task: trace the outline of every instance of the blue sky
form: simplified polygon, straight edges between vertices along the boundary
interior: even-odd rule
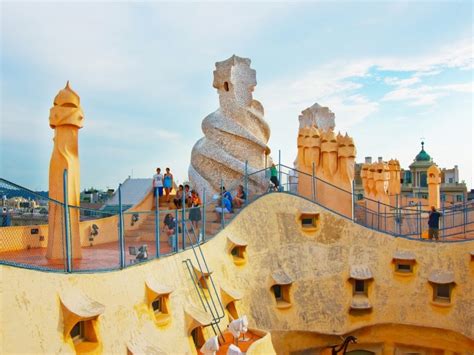
[[[53,131],[49,128],[48,117],[54,96],[70,79],[72,88],[78,92],[85,115],[84,127],[80,132],[81,187],[114,188],[129,175],[136,177],[151,177],[156,166],[171,167],[180,182],[186,179],[192,145],[202,136],[201,122],[204,117],[218,108],[218,95],[212,86],[214,63],[235,54],[250,58],[257,73],[257,85],[253,95],[265,107],[265,117],[272,130],[269,144],[275,154],[281,149],[283,162],[292,163],[296,155],[296,139],[299,113],[316,102],[331,109],[336,115],[336,128],[353,136],[358,150],[358,162],[368,155],[399,159],[406,168],[420,149],[420,139],[424,137],[426,149],[441,168],[459,165],[461,176],[471,189],[473,185],[473,6],[471,1],[449,2],[410,1],[396,2],[356,2],[229,3],[217,2],[169,3],[161,2],[119,3],[115,2],[93,3],[1,2],[1,63],[0,176],[33,189],[47,189],[49,160],[51,155]]]

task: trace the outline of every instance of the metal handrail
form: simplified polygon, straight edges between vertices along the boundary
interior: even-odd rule
[[[191,227],[195,239],[194,243],[191,239],[186,223],[185,226],[185,233],[188,237],[194,255],[200,271],[203,275],[204,272],[195,249],[194,244],[195,242],[200,252],[204,265],[206,269],[206,272],[209,276],[209,281],[210,279],[215,294],[219,303],[223,315],[220,315],[211,293],[211,291],[209,291],[210,298],[216,312],[217,316],[218,317],[214,317],[220,320],[219,321],[225,317],[225,311],[214,283],[213,279],[208,266],[206,260],[199,243],[200,242],[196,243],[196,239],[194,228],[191,224]],[[206,289],[210,290],[207,283],[207,279],[203,278]]]
[[[194,266],[191,260],[188,258],[182,261],[184,262],[187,268],[192,280],[199,298],[203,307],[205,312],[207,312],[206,305],[205,307],[204,301],[205,301],[212,316],[212,320],[210,324],[209,324],[212,328],[215,335],[217,336],[219,333],[224,343],[225,340],[219,326],[220,319],[217,320],[214,315],[205,294],[201,284],[200,285],[199,279],[194,269]],[[215,331],[217,327],[217,332]],[[200,288],[201,294],[199,291]],[[201,295],[202,292],[202,297]]]

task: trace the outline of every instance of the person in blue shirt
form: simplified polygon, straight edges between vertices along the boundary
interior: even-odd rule
[[[232,208],[233,205],[233,198],[230,192],[228,191],[226,191],[225,187],[222,187],[221,190],[221,196],[229,200]]]
[[[215,211],[217,215],[218,221],[221,219],[224,214],[228,213],[232,213],[232,207],[231,203],[228,198],[222,197],[218,200],[217,206],[215,209]]]
[[[429,228],[428,232],[428,236],[431,241],[434,238],[437,242],[439,239],[439,220],[442,215],[438,212],[434,206],[432,206],[431,209],[429,216],[428,223]]]
[[[2,211],[2,221],[1,225],[2,227],[6,227],[11,226],[11,217],[7,210],[8,209],[4,207]]]

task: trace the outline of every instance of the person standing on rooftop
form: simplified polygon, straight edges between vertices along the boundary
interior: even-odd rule
[[[429,216],[428,223],[429,228],[428,233],[429,239],[432,240],[434,236],[435,241],[439,241],[439,220],[442,215],[438,212],[434,206],[432,206],[431,209]]]
[[[157,203],[158,202],[160,197],[163,195],[163,176],[161,173],[161,169],[159,168],[156,169],[156,173],[153,177],[153,183],[154,197],[158,199]]]
[[[164,187],[166,196],[166,200],[169,204],[170,200],[170,193],[172,189],[173,185],[173,176],[170,172],[170,168],[166,168],[166,172],[164,175]]]

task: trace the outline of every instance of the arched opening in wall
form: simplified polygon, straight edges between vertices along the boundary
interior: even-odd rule
[[[394,270],[396,274],[402,276],[406,276],[413,275],[416,262],[415,256],[412,252],[408,251],[397,251],[394,255],[392,260],[394,264],[395,269]]]
[[[454,276],[454,272],[436,271],[431,273],[428,279],[432,287],[433,291],[432,302],[438,305],[450,305],[452,302],[452,292],[455,285]]]
[[[234,263],[237,265],[241,265],[245,263],[246,261],[246,246],[236,246],[231,250],[231,254],[233,258]]]
[[[198,349],[199,349],[204,345],[205,341],[203,330],[203,328],[204,327],[200,326],[195,328],[191,331],[191,337],[192,335],[193,342],[197,350]]]
[[[367,296],[368,294],[368,282],[365,280],[359,280],[355,279],[353,283],[353,295],[363,295]]]
[[[447,284],[433,284],[433,301],[443,303],[450,303],[451,301],[451,295],[454,284],[455,283],[449,283]]]
[[[369,298],[369,284],[373,281],[373,277],[370,268],[366,265],[351,265],[350,276],[349,282],[350,282],[352,286],[352,299],[351,303],[350,310],[354,312],[366,312],[371,311],[372,307]]]
[[[193,265],[193,267],[194,273],[196,277],[200,287],[204,290],[208,290],[209,287],[212,287],[212,281],[210,277],[213,271],[206,268],[206,270],[202,269],[202,270]]]
[[[287,275],[284,270],[281,269],[274,272],[271,276],[271,285],[270,289],[273,296],[276,302],[276,307],[280,309],[284,309],[289,308],[292,306],[290,294],[290,290],[293,283],[292,278]]]
[[[231,301],[226,307],[226,310],[228,314],[229,321],[231,321],[239,318],[238,312],[235,303],[235,301]]]
[[[209,275],[203,275],[199,278],[199,282],[202,288],[207,290],[211,281],[210,280]]]
[[[168,324],[171,319],[168,303],[169,299],[169,294],[165,294],[167,295],[158,295],[151,303],[151,307],[153,311],[155,318],[156,321],[158,325],[163,325]]]
[[[63,330],[64,340],[68,343],[74,346],[76,353],[95,352],[100,352],[101,348],[101,343],[98,334],[98,317],[105,311],[105,306],[93,300],[78,290],[69,290],[60,296],[61,302],[64,326]]]
[[[290,288],[291,284],[284,285],[278,284],[271,286],[271,290],[273,294],[277,304],[277,308],[284,309],[282,308],[287,308],[291,307],[290,292]]]
[[[81,322],[77,322],[73,327],[70,332],[71,339],[72,339],[74,344],[80,343],[80,342],[84,341],[85,337],[85,332],[84,327],[85,329],[84,321],[79,321]]]
[[[300,216],[300,221],[302,230],[307,232],[311,232],[316,231],[319,227],[320,218],[320,214],[318,213],[301,213]]]
[[[225,82],[224,83],[224,89],[227,93],[229,90],[229,85],[227,81]]]
[[[227,250],[232,258],[233,261],[235,265],[240,266],[244,265],[246,263],[247,259],[247,242],[233,236],[228,236],[227,239]]]
[[[173,291],[170,287],[160,284],[154,280],[150,279],[145,281],[146,287],[146,291],[147,305],[152,313],[155,321],[155,324],[159,326],[163,326],[167,324],[171,321],[171,316],[170,312],[169,301],[170,295]]]
[[[76,323],[72,328],[69,334],[74,345],[74,347],[77,353],[81,353],[89,349],[93,349],[97,348],[98,344],[98,339],[93,326],[93,320],[84,320]]]

